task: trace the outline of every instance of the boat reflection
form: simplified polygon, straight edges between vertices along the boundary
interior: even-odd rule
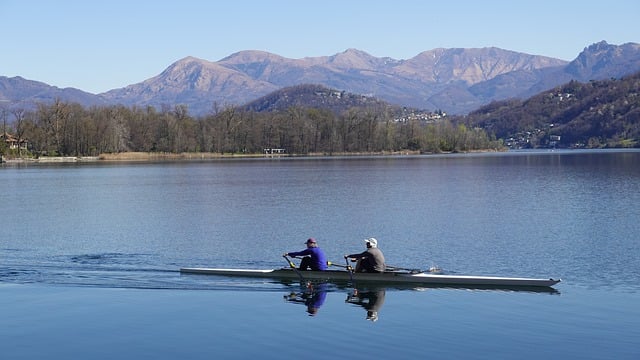
[[[527,286],[473,285],[435,284],[420,284],[422,285],[396,283],[374,282],[362,283],[354,284],[349,281],[327,281],[319,280],[302,282],[298,280],[284,279],[280,279],[274,282],[288,286],[294,286],[298,284],[302,287],[306,287],[311,286],[316,287],[320,284],[322,284],[331,291],[342,289],[352,289],[356,287],[383,288],[390,291],[414,291],[437,290],[452,290],[475,291],[521,292],[524,293],[537,293],[555,295],[559,295],[562,293],[557,289],[552,287],[536,286]]]
[[[286,280],[278,282],[287,286],[300,286],[300,291],[284,295],[285,301],[304,305],[309,316],[315,316],[325,302],[328,292],[337,292],[348,291],[345,303],[362,307],[366,310],[366,320],[374,322],[378,320],[380,311],[385,302],[387,291],[404,291],[450,290],[481,291],[521,292],[536,293],[543,293],[553,295],[560,295],[559,291],[550,287],[521,287],[479,286],[414,286],[397,284],[366,286],[354,288],[352,283],[346,282],[335,282],[313,281],[301,282]]]
[[[347,295],[345,302],[363,307],[366,311],[366,319],[373,322],[377,321],[379,318],[379,312],[385,301],[386,292],[386,288],[377,288],[379,289],[367,290],[363,290],[361,291],[356,289],[351,293]]]
[[[326,300],[326,296],[328,291],[328,283],[320,283],[313,285],[310,282],[305,288],[305,290],[300,292],[292,292],[288,295],[284,295],[284,299],[289,302],[297,303],[305,305],[307,308],[306,312],[311,316],[315,316]]]

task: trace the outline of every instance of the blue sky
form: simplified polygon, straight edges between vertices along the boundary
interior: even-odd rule
[[[469,0],[450,1],[408,0],[383,1],[333,0],[312,1],[298,0],[168,1],[127,0],[92,1],[84,0],[0,0],[0,31],[3,50],[0,54],[0,75],[22,77],[60,87],[74,87],[94,94],[140,82],[156,75],[177,60],[191,55],[214,62],[240,50],[262,50],[290,58],[329,56],[353,47],[375,56],[408,59],[422,52],[436,48],[476,48],[494,46],[508,50],[572,60],[586,47],[602,40],[617,45],[629,42],[640,43],[640,0],[583,1]]]

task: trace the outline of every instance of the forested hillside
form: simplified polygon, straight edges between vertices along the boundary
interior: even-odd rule
[[[422,152],[466,151],[503,148],[499,141],[493,141],[480,129],[469,129],[463,125],[455,126],[445,119],[432,120],[409,113],[400,116],[390,113],[386,106],[354,106],[338,113],[318,107],[293,106],[283,110],[258,112],[236,107],[216,109],[213,114],[196,118],[189,115],[186,106],[164,107],[159,111],[152,107],[109,106],[85,108],[78,104],[57,101],[52,104],[39,104],[36,111],[15,110],[2,112],[3,118],[14,117],[8,129],[17,139],[28,141],[28,149],[10,149],[4,144],[0,144],[0,152],[7,156],[96,156],[103,153],[138,152],[172,153],[199,152],[226,154],[261,154],[266,149],[282,149],[287,154],[329,154],[378,153],[407,151]]]
[[[402,111],[402,107],[397,105],[393,106],[375,97],[360,95],[338,90],[315,84],[302,84],[281,89],[250,102],[242,107],[249,111],[264,112],[282,111],[294,107],[304,107],[322,109],[326,109],[338,114],[354,107],[367,108],[387,108],[392,112],[398,113]]]
[[[481,128],[497,137],[505,140],[505,144],[517,148],[553,147],[588,148],[615,147],[640,147],[640,72],[628,77],[583,83],[573,81],[525,100],[516,99],[494,102],[475,111],[463,118],[457,118],[468,126]]]

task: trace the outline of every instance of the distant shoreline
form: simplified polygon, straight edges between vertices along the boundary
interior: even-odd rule
[[[143,152],[130,152],[101,154],[98,156],[82,156],[76,157],[72,156],[56,157],[22,158],[3,159],[3,163],[66,163],[89,162],[142,162],[165,161],[196,160],[242,159],[255,158],[253,159],[266,158],[318,157],[345,156],[391,156],[420,155],[421,153],[417,151],[400,151],[396,152],[337,153],[327,154],[322,153],[300,154],[234,154],[228,153],[224,154],[216,153],[165,153]]]
[[[502,150],[487,149],[459,152],[422,153],[418,151],[378,152],[354,152],[350,153],[338,152],[329,154],[325,153],[293,154],[257,154],[181,153],[126,152],[109,154],[102,154],[98,156],[87,156],[75,157],[71,156],[61,157],[17,158],[8,159],[0,157],[1,164],[44,164],[67,163],[111,163],[124,162],[137,163],[171,161],[191,161],[216,160],[261,159],[294,158],[347,157],[365,157],[388,156],[392,157],[413,156],[425,156],[450,155],[454,154],[461,155],[467,154],[498,153],[510,152],[508,149]],[[540,151],[552,153],[613,151],[618,152],[640,152],[639,148],[610,148],[606,149],[536,149]],[[518,154],[518,149],[510,151]]]

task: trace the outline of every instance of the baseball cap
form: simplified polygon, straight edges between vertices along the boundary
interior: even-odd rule
[[[376,248],[377,246],[377,241],[376,239],[371,237],[371,238],[364,239],[365,243],[367,243],[371,244],[371,247]]]

